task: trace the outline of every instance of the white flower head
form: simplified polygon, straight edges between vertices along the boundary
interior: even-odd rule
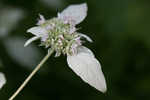
[[[55,56],[57,57],[61,55],[62,54],[66,54],[67,56],[67,61],[69,66],[77,75],[81,77],[82,80],[86,82],[100,91],[104,92],[107,90],[106,85],[105,79],[103,73],[101,69],[101,66],[99,62],[95,57],[91,50],[83,46],[82,45],[83,41],[82,38],[85,38],[87,41],[92,42],[91,38],[84,34],[82,34],[78,32],[77,31],[76,25],[83,21],[87,15],[87,5],[86,3],[82,3],[84,4],[72,5],[68,6],[67,8],[60,13],[58,13],[58,16],[48,20],[45,20],[44,16],[40,15],[40,19],[38,22],[37,26],[31,28],[26,31],[29,32],[36,36],[34,36],[25,43],[25,46],[29,45],[32,42],[38,39],[42,40],[41,41],[41,46],[45,46],[47,48],[53,48],[48,50],[52,50],[52,49],[56,52]]]
[[[87,15],[87,4],[85,3],[77,5],[72,5],[68,7],[60,13],[58,13],[58,16],[48,20],[45,19],[43,15],[39,14],[40,18],[37,24],[38,25],[27,30],[28,33],[33,33],[31,34],[36,35],[30,39],[26,42],[24,46],[26,46],[30,44],[32,42],[38,39],[41,39],[41,46],[45,46],[47,48],[55,48],[56,53],[56,57],[63,53],[64,54],[69,54],[71,55],[75,53],[76,49],[76,47],[80,46],[84,42],[82,42],[81,38],[84,38],[91,42],[93,41],[87,36],[78,32],[77,31],[76,25],[83,21]]]
[[[0,89],[5,85],[6,81],[5,75],[4,74],[0,72]]]

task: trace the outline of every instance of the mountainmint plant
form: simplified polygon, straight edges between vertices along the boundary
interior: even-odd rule
[[[49,49],[47,54],[39,64],[33,71],[20,87],[12,96],[9,100],[13,100],[17,95],[24,87],[32,77],[40,68],[51,55],[51,54],[55,52],[55,57],[59,57],[61,54],[66,55],[67,55],[67,61],[69,66],[77,75],[81,77],[82,80],[94,87],[98,90],[104,93],[107,90],[106,83],[103,73],[101,69],[101,66],[99,62],[95,57],[91,50],[83,46],[82,47],[83,41],[84,42],[82,38],[85,38],[87,41],[92,42],[91,38],[84,34],[78,32],[78,28],[76,28],[76,25],[83,21],[87,15],[87,5],[88,4],[84,3],[83,4],[73,5],[71,5],[65,9],[65,10],[60,13],[58,13],[58,16],[48,20],[45,19],[44,16],[40,15],[39,14],[40,18],[36,26],[31,28],[27,30],[28,33],[32,33],[34,35],[31,39],[27,40],[24,46],[28,45],[32,42],[39,39],[41,40],[40,46],[43,46]]]

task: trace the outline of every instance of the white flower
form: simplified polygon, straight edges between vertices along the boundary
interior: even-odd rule
[[[4,74],[0,72],[0,90],[6,82],[6,80]]]
[[[57,19],[59,19],[63,21],[65,25],[66,24],[70,24],[69,33],[71,34],[75,32],[76,32],[76,30],[75,25],[76,25],[83,21],[87,15],[87,5],[85,2],[84,4],[74,5],[72,5],[68,7],[63,11],[60,13],[58,13],[58,15]],[[50,20],[46,21],[44,17],[44,15],[43,17],[40,13],[39,17],[40,15],[40,18],[37,24],[39,26],[33,27],[27,30],[28,33],[32,33],[34,36],[35,34],[35,36],[27,41],[24,46],[26,46],[30,44],[32,42],[40,38],[41,38],[41,41],[46,41],[47,37],[48,39],[48,34],[49,30],[52,30],[55,26],[56,28],[55,23],[56,22],[52,23],[53,21],[51,23],[47,22]],[[87,36],[83,34],[79,34],[81,33],[77,34],[81,36],[79,37],[83,37],[85,38],[89,41],[92,42],[92,40]],[[65,29],[64,32],[66,31]]]
[[[102,92],[106,92],[107,88],[106,86],[106,82],[102,71],[101,66],[99,62],[95,57],[91,50],[83,46],[82,47],[83,40],[81,40],[81,38],[85,38],[87,41],[92,42],[91,38],[84,34],[77,32],[76,25],[83,21],[87,15],[87,5],[85,2],[84,4],[74,5],[72,5],[68,7],[63,11],[60,13],[58,13],[58,17],[50,19],[51,20],[45,20],[45,18],[41,15],[40,14],[40,19],[36,27],[33,27],[26,31],[31,33],[35,36],[27,41],[25,44],[25,46],[38,39],[41,39],[41,45],[42,45],[49,48],[54,48],[48,50],[55,50],[56,54],[56,57],[61,55],[61,53],[66,54],[67,56],[67,61],[69,66],[77,75],[81,77],[82,80],[89,84],[97,89]]]

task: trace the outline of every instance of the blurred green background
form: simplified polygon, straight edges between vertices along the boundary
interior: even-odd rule
[[[57,58],[51,57],[47,62],[41,69],[33,78],[20,94],[16,98],[15,100],[142,100],[150,100],[150,31],[150,1],[148,0],[78,0],[0,0],[0,72],[4,72],[7,79],[7,83],[0,91],[0,100],[8,100],[8,99],[20,85],[48,51],[45,48],[37,46],[39,43],[38,41],[33,43],[29,46],[25,48],[23,46],[26,40],[33,36],[26,33],[26,30],[35,25],[37,21],[39,12],[45,16],[46,20],[55,16],[70,4],[76,4],[86,2],[88,5],[88,15],[86,18],[78,27],[82,27],[79,31],[86,34],[92,38],[94,42],[90,43],[86,42],[85,45],[93,51],[97,59],[101,61],[102,69],[106,78],[108,90],[105,94],[103,94],[82,81],[68,66],[66,61],[66,57],[62,56]]]

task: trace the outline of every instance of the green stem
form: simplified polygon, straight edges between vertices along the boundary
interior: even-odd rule
[[[17,90],[9,99],[9,100],[13,100],[21,91],[26,85],[30,80],[42,66],[48,59],[50,57],[54,50],[51,49],[48,53],[36,67],[26,79]]]

